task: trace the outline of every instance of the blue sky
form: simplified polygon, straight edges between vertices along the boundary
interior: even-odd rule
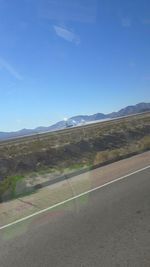
[[[33,128],[40,125],[48,126],[64,118],[79,114],[93,114],[99,112],[108,113],[112,111],[116,111],[123,107],[140,102],[150,102],[150,0],[144,0],[73,0],[0,0],[0,131],[8,131],[17,130],[23,128]]]

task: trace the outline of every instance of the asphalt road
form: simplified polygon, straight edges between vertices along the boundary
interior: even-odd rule
[[[150,168],[95,191],[83,197],[77,199],[48,212],[35,217],[29,220],[0,231],[0,267],[12,266],[19,267],[42,267],[49,266],[55,267],[59,266],[66,267],[79,267],[92,267],[96,266],[117,267],[121,266],[125,267],[129,266],[134,267],[150,267]]]

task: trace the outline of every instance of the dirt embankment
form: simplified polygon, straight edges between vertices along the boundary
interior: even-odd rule
[[[150,131],[150,114],[146,115],[135,117],[107,123],[94,125],[80,129],[72,129],[63,135],[61,133],[54,137],[54,135],[44,138],[44,136],[38,139],[34,138],[29,142],[25,141],[24,143],[19,144],[11,142],[0,147],[0,181],[4,180],[7,176],[22,175],[32,172],[37,172],[40,170],[48,168],[53,169],[65,168],[75,164],[91,165],[95,162],[95,158],[99,159],[96,154],[101,153],[99,158],[101,161],[106,160],[106,153],[103,154],[104,151],[110,152],[111,151],[117,151],[117,153],[123,153],[132,152],[132,150],[146,150],[150,149],[149,141],[145,144],[144,138],[148,138]]]

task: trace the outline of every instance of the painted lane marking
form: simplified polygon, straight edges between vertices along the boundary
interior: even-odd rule
[[[81,197],[95,191],[100,189],[104,187],[114,183],[122,180],[128,177],[143,171],[149,168],[150,168],[150,165],[149,165],[145,167],[133,172],[123,176],[115,179],[97,187],[90,190],[84,192],[80,194],[68,199],[53,205],[47,208],[41,210],[30,215],[17,220],[13,222],[0,227],[0,230],[2,230],[4,229],[12,226],[27,220],[35,216],[39,215],[52,209],[67,203],[71,201]]]

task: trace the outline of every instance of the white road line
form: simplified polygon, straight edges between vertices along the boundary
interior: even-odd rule
[[[150,168],[150,165],[149,165],[145,167],[133,172],[126,175],[118,178],[114,180],[108,182],[104,184],[90,190],[84,192],[80,194],[68,199],[58,203],[54,205],[47,208],[41,210],[30,215],[23,218],[17,220],[13,222],[0,227],[0,230],[7,228],[22,222],[27,220],[33,217],[43,213],[57,207],[69,202],[73,200],[81,197],[85,195],[95,191],[111,184],[124,179],[135,174],[143,171],[149,168]]]

